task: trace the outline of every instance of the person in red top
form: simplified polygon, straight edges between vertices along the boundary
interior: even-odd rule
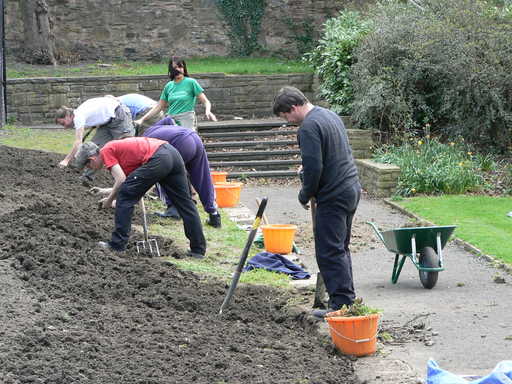
[[[177,150],[166,142],[158,139],[143,137],[134,137],[121,140],[109,141],[101,150],[94,142],[86,142],[81,145],[75,159],[75,166],[80,169],[87,167],[96,171],[106,166],[114,178],[114,185],[108,196],[100,200],[102,208],[115,207],[115,229],[109,242],[99,242],[98,246],[118,251],[124,251],[128,242],[134,206],[154,184],[159,183],[164,190],[172,199],[183,221],[186,236],[190,242],[189,256],[197,258],[203,258],[206,250],[206,243],[198,211],[191,197],[187,179],[187,172],[183,161]]]

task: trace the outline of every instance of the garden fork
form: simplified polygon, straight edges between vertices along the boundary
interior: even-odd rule
[[[144,240],[136,242],[136,248],[138,253],[146,253],[152,256],[155,255],[160,258],[160,253],[156,239],[148,239],[148,229],[146,212],[144,200],[144,195],[140,200],[140,204],[142,212],[143,220],[143,224]]]

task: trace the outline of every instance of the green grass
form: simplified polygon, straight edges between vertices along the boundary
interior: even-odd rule
[[[75,65],[43,66],[36,66],[19,63],[8,63],[6,67],[8,79],[18,78],[47,77],[106,76],[154,75],[166,75],[168,63],[165,61],[160,63],[142,62],[114,62],[80,63]],[[190,58],[187,62],[189,74],[219,72],[230,74],[274,74],[291,73],[312,72],[311,67],[301,61],[275,58],[240,58],[210,57],[208,58]]]
[[[70,129],[33,129],[8,125],[0,129],[0,144],[15,147],[27,149],[36,149],[51,152],[66,154],[71,150],[74,141],[75,131]]]
[[[486,254],[491,255],[507,263],[512,263],[512,218],[505,215],[512,210],[512,197],[501,197],[454,195],[446,195],[437,197],[417,197],[405,199],[397,203],[413,213],[438,225],[457,225],[455,236],[468,242],[481,250]]]
[[[187,258],[181,259],[169,258],[169,260],[181,268],[210,276],[214,276],[229,281],[236,267],[248,236],[247,232],[239,228],[230,220],[222,209],[220,209],[222,217],[222,229],[216,229],[204,224],[203,229],[207,242],[207,258],[200,260]],[[27,149],[33,149],[65,154],[71,149],[74,138],[74,130],[59,129],[39,130],[7,126],[0,130],[0,144]],[[150,233],[171,238],[179,249],[187,250],[189,245],[184,233],[182,222],[160,218],[151,220]],[[290,279],[287,275],[261,270],[255,270],[241,275],[240,282],[244,283],[259,284],[283,288],[290,287],[289,283]],[[149,212],[165,210],[163,204],[159,201],[151,201],[147,204]],[[207,215],[198,203],[198,209],[203,223],[207,220]],[[253,246],[250,251],[248,259],[262,250]]]
[[[221,208],[222,226],[221,230],[204,225],[203,229],[207,242],[207,255],[205,259],[199,260],[188,258],[180,259],[170,258],[171,261],[182,269],[221,278],[227,281],[231,279],[231,275],[235,270],[249,234],[240,228],[228,218]],[[172,238],[177,246],[181,249],[188,249],[188,240],[185,236],[182,222],[174,220],[160,218],[155,220],[150,228],[151,233],[158,235]],[[242,283],[260,284],[284,288],[289,286],[289,277],[286,275],[260,270],[242,274],[240,279]],[[164,205],[159,201],[152,201],[148,206],[151,211],[164,210]],[[198,208],[203,224],[208,216],[199,204]],[[248,259],[262,250],[252,247],[249,253]]]

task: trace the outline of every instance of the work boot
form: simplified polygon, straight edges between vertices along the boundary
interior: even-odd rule
[[[221,215],[217,212],[213,213],[211,213],[209,214],[209,218],[206,223],[208,223],[206,224],[215,228],[220,228],[221,226]]]
[[[316,309],[312,310],[311,315],[315,318],[321,320],[323,320],[327,314],[333,312],[337,310],[333,308],[329,308],[327,309]]]
[[[113,248],[109,242],[100,241],[97,243],[97,247],[104,250],[108,250],[116,252],[122,252],[122,250]]]
[[[159,216],[159,217],[176,219],[177,220],[181,219],[181,217],[178,212],[175,206],[171,206],[164,212],[155,212],[155,215]]]
[[[198,259],[204,259],[205,257],[205,255],[200,253],[194,252],[190,250],[188,250],[186,256]]]

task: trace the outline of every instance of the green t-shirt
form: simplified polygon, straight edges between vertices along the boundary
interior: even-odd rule
[[[167,83],[162,92],[160,99],[168,102],[169,108],[168,106],[167,114],[172,115],[190,111],[194,111],[196,103],[196,99],[198,95],[204,92],[204,90],[194,78],[184,77],[183,80],[178,83],[171,81]]]

